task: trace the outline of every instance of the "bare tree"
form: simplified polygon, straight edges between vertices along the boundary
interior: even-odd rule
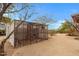
[[[22,11],[24,9],[30,6],[29,4],[22,4],[22,7],[20,9],[14,9],[15,8],[16,4],[13,4],[13,3],[0,3],[0,20],[2,20],[2,18],[4,14],[8,14],[8,13],[15,13],[16,12],[16,13]],[[14,9],[14,10],[13,9]]]
[[[22,20],[21,23],[16,26],[16,28],[1,42],[1,45],[0,45],[0,53],[1,55],[4,55],[4,45],[5,45],[5,43],[7,40],[13,33],[27,19],[29,19],[34,14],[33,12],[29,14],[29,7],[28,6],[26,6],[27,8],[26,8],[26,12],[25,15],[22,18],[20,17],[20,20]],[[18,12],[24,9],[25,7],[22,8],[20,9],[15,11],[10,11],[9,13],[14,13],[14,12]],[[3,13],[4,14],[5,12]],[[3,15],[2,15],[3,16]],[[22,19],[23,19],[23,20]]]
[[[55,22],[55,20],[53,20],[53,19],[46,16],[43,16],[39,17],[32,21],[34,21],[34,22],[43,24],[48,25]]]

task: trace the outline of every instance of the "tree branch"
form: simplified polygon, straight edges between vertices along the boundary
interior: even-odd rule
[[[7,12],[7,11],[4,13],[12,13],[19,12],[27,7],[27,6],[23,7],[22,8],[18,10],[12,11]]]
[[[0,20],[2,20],[2,17],[5,12],[7,9],[12,3],[8,3],[7,5],[7,3],[3,3],[3,7],[1,12],[0,13]]]
[[[69,25],[74,27],[76,30],[77,31],[79,32],[79,31],[75,25],[70,22],[66,20],[69,24]]]

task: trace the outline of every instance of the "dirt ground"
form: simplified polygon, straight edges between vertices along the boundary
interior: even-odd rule
[[[53,37],[48,40],[45,40],[45,41],[34,44],[26,46],[23,47],[16,50],[15,51],[12,55],[18,55],[22,56],[26,55],[31,56],[47,56],[45,55],[50,56],[62,56],[60,55],[64,56],[68,56],[75,55],[73,56],[78,55],[79,55],[79,40],[76,40],[75,37],[67,36],[65,35],[67,34],[56,34],[55,36],[51,36]]]
[[[6,36],[0,36],[0,45],[1,43],[5,37]]]
[[[11,54],[14,56],[79,56],[79,40],[78,39],[74,39],[77,37],[68,36],[65,34],[57,34],[53,36],[48,40],[46,40],[41,42],[26,46],[13,50],[15,51]]]

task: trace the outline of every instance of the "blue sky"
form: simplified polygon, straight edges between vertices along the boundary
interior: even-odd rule
[[[39,3],[34,4],[34,3],[30,5],[32,5],[35,7],[32,7],[31,11],[34,11],[38,13],[34,15],[33,15],[31,19],[28,20],[31,21],[35,19],[40,16],[44,16],[44,15],[49,17],[57,21],[57,22],[50,24],[48,28],[51,29],[57,29],[61,24],[61,23],[65,21],[65,19],[71,20],[69,19],[71,19],[71,15],[77,13],[79,13],[79,3],[41,3],[37,4]],[[19,8],[22,6],[19,4],[18,8]],[[20,12],[24,14],[24,11]],[[14,17],[16,17],[15,15]]]

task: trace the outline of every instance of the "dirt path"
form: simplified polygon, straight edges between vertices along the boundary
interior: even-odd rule
[[[37,55],[35,56],[40,55],[38,56],[42,55],[40,56],[47,55],[53,55],[51,56],[55,55],[59,55],[57,56],[64,55],[68,56],[71,55],[79,55],[79,40],[75,40],[74,37],[67,36],[64,34],[57,34],[54,36],[52,36],[52,38],[48,40],[38,43],[26,46],[23,47],[16,50],[13,54],[14,55]]]

